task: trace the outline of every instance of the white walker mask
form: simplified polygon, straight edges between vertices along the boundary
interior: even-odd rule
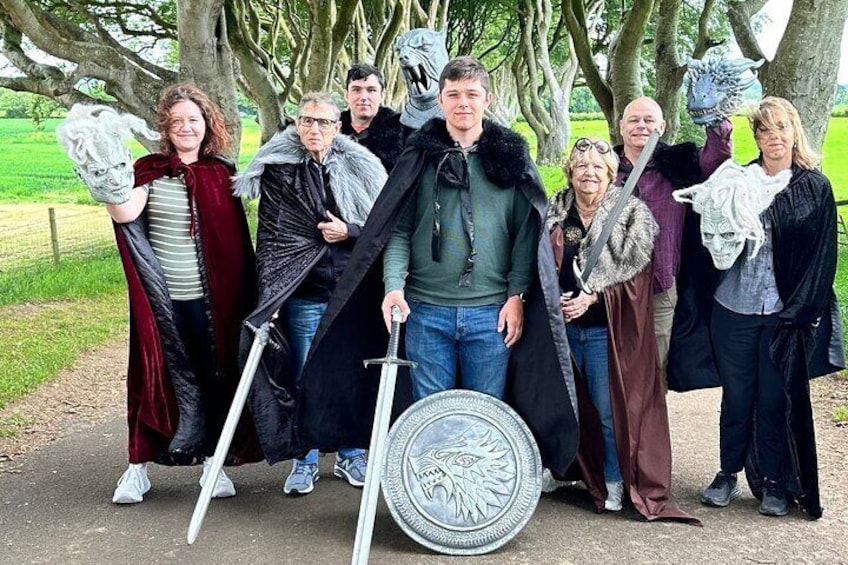
[[[80,178],[89,188],[95,201],[113,204],[119,204],[127,201],[134,184],[134,172],[131,152],[126,142],[134,137],[134,131],[151,140],[159,139],[159,134],[149,128],[142,119],[130,114],[120,114],[107,106],[75,104],[69,111],[65,120],[56,130],[59,142],[71,160],[76,164],[75,170]]]
[[[791,170],[784,170],[774,176],[768,176],[759,164],[740,166],[728,159],[703,183],[684,189],[677,190],[672,193],[677,202],[691,203],[695,212],[701,215],[701,234],[703,243],[710,253],[714,264],[720,270],[727,270],[734,264],[744,248],[746,240],[754,241],[751,257],[755,257],[765,240],[765,233],[760,216],[772,203],[776,194],[786,187],[791,177]]]

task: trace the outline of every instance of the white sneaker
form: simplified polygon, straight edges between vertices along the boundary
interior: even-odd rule
[[[622,507],[622,501],[624,486],[623,481],[618,481],[614,482],[605,482],[608,493],[607,499],[605,501],[605,510],[615,512],[621,511]]]
[[[576,481],[561,481],[554,478],[550,469],[544,468],[542,473],[541,490],[544,493],[550,493],[562,488],[570,488],[575,487]]]
[[[236,495],[236,491],[233,483],[225,473],[222,468],[217,477],[217,481],[213,490],[212,498],[224,498],[231,497]],[[203,487],[207,479],[211,465],[211,460],[207,458],[204,460],[202,468],[202,474],[199,481],[200,486]]]
[[[142,502],[144,494],[150,490],[151,486],[147,473],[146,467],[146,463],[141,464],[130,464],[119,480],[112,499],[112,502],[116,504],[129,504]]]

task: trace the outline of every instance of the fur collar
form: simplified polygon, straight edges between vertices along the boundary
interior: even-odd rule
[[[646,268],[650,263],[654,245],[654,240],[659,230],[655,220],[646,206],[638,198],[631,196],[628,200],[589,278],[588,284],[597,291],[629,280]],[[581,242],[577,260],[581,268],[585,264],[589,251],[598,240],[604,225],[621,192],[621,187],[611,185],[607,190],[587,234]],[[566,217],[574,201],[573,189],[565,189],[551,197],[546,221],[549,231],[557,228]],[[571,268],[567,264],[561,268]]]
[[[376,155],[383,163],[388,171],[392,168],[403,150],[403,143],[406,133],[404,126],[399,121],[400,114],[387,107],[381,106],[362,136],[358,138],[358,134],[351,125],[351,115],[349,110],[343,111],[340,118],[341,124],[341,133],[349,135]]]
[[[676,189],[690,186],[701,181],[700,176],[699,149],[695,143],[691,142],[669,145],[663,142],[659,142],[654,153],[652,163],[671,184]],[[614,148],[620,159],[623,155],[623,145],[619,145]],[[619,169],[630,173],[623,166]]]
[[[369,136],[380,136],[384,130],[390,130],[394,128],[400,128],[399,114],[390,108],[381,105],[370,123],[368,128]],[[346,110],[341,113],[340,121],[342,125],[341,132],[347,135],[356,133],[352,126],[351,110]],[[396,143],[396,139],[392,140]]]
[[[379,159],[364,147],[342,134],[338,134],[333,140],[330,150],[324,160],[330,177],[330,184],[335,188],[334,195],[340,211],[348,222],[363,225],[373,203],[386,181],[387,175]],[[296,128],[292,125],[272,137],[267,143],[262,146],[244,171],[233,178],[234,192],[237,196],[245,196],[252,199],[259,196],[261,188],[261,179],[267,165],[299,164],[308,158],[308,154],[297,133]]]
[[[480,158],[484,172],[489,181],[502,188],[509,188],[519,183],[532,164],[526,141],[518,134],[490,120],[483,120],[483,132],[477,144],[477,152]],[[432,154],[437,154],[456,145],[448,133],[444,118],[433,118],[409,137],[407,145]]]

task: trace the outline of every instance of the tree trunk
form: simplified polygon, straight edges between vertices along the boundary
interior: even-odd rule
[[[569,102],[571,90],[578,66],[573,46],[567,38],[557,37],[561,41],[569,41],[569,56],[562,64],[562,70],[558,73],[554,71],[551,59],[548,33],[551,27],[553,11],[549,0],[524,0],[519,9],[519,20],[520,32],[519,47],[512,65],[516,83],[519,104],[523,115],[537,137],[536,163],[547,165],[559,163],[570,136]],[[541,97],[545,91],[551,95],[547,109]]]
[[[793,4],[788,24],[779,44],[773,60],[760,68],[758,75],[765,95],[779,96],[790,101],[797,109],[813,149],[819,152],[823,144],[835,97],[841,45],[845,22],[848,17],[848,3],[844,0],[795,0]],[[754,0],[731,5],[729,19],[743,55],[751,59],[763,58],[762,51],[754,38],[749,19],[763,4],[761,0]]]
[[[204,91],[220,106],[233,131],[233,142],[230,148],[230,156],[237,160],[239,154],[241,135],[241,124],[236,103],[235,88],[234,57],[228,40],[226,18],[223,10],[224,0],[195,0],[191,2],[177,2],[178,39],[179,43],[180,79],[191,82]]]

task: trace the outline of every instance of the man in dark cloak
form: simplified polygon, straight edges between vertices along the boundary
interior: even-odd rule
[[[383,105],[385,97],[385,80],[379,69],[370,64],[358,63],[351,66],[347,74],[344,98],[349,107],[341,113],[341,132],[368,149],[379,158],[387,172],[391,170],[402,152],[405,138],[409,130],[400,123],[400,114]]]
[[[262,147],[235,184],[238,193],[253,197],[261,195],[257,233],[257,267],[259,275],[259,306],[247,319],[247,326],[257,327],[274,318],[276,330],[257,370],[248,401],[266,460],[272,464],[285,459],[296,458],[283,489],[286,494],[309,494],[318,476],[318,452],[299,440],[293,420],[302,368],[312,343],[315,330],[339,278],[347,267],[356,241],[386,177],[380,161],[370,151],[339,133],[339,109],[329,93],[306,93],[300,100],[297,122],[273,137]],[[360,487],[365,464],[364,453],[354,445],[339,445],[335,474]],[[246,329],[242,338],[242,351],[246,353],[252,336]]]
[[[434,118],[413,134],[376,203],[318,329],[304,372],[303,383],[298,409],[300,430],[306,442],[328,452],[342,445],[368,446],[378,383],[377,372],[364,370],[361,360],[385,355],[387,336],[380,305],[383,299],[381,254],[406,209],[416,205],[422,175],[432,170],[456,147],[443,119]],[[559,303],[559,290],[550,242],[544,225],[547,197],[524,140],[512,131],[485,120],[475,148],[487,181],[504,189],[516,187],[530,203],[536,251],[523,307],[523,336],[511,347],[504,399],[523,417],[537,440],[544,465],[562,475],[573,460],[577,447],[576,399],[569,350]],[[411,403],[408,376],[401,370],[394,406],[397,412]]]

